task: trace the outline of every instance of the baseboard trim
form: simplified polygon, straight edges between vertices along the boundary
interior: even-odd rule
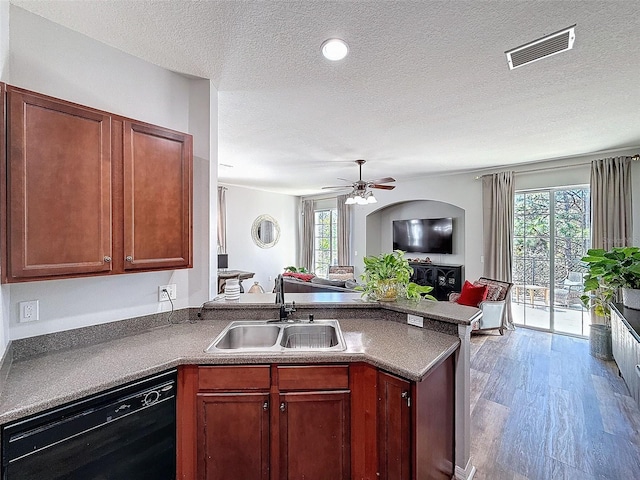
[[[454,475],[454,480],[472,480],[476,472],[476,470],[471,461],[470,458],[468,462],[465,469],[457,465],[455,466]]]

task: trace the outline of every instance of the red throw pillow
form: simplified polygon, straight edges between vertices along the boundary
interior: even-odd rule
[[[313,274],[308,273],[290,272],[285,272],[284,271],[283,276],[287,276],[291,277],[296,278],[302,281],[308,282],[313,278],[316,276]]]
[[[486,285],[480,286],[475,286],[471,283],[469,281],[465,281],[460,295],[456,302],[456,303],[469,306],[476,307],[483,301],[486,300],[488,290]]]

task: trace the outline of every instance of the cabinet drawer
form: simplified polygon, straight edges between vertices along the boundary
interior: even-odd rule
[[[270,365],[261,365],[259,366],[231,366],[209,367],[198,367],[198,384],[199,390],[268,390],[270,387]]]
[[[278,386],[281,391],[292,390],[316,390],[339,389],[349,389],[349,383],[348,366],[344,365],[333,365],[329,366],[278,366]]]

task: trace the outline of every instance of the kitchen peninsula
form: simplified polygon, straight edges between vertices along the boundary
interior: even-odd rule
[[[455,411],[455,478],[468,478],[467,472],[472,468],[469,459],[469,336],[471,324],[481,316],[478,309],[441,302],[399,302],[388,305],[361,301],[359,294],[287,294],[287,302],[295,301],[297,310],[292,317],[302,319],[313,313],[316,319],[338,318],[347,346],[344,352],[308,352],[268,354],[206,354],[204,350],[232,319],[277,319],[278,311],[272,294],[246,294],[237,302],[210,302],[199,308],[176,312],[180,324],[166,325],[166,315],[115,322],[112,328],[124,332],[114,336],[105,325],[16,341],[12,347],[14,359],[0,393],[0,423],[5,423],[174,367],[179,368],[178,419],[178,478],[196,478],[194,471],[198,462],[194,448],[202,440],[196,433],[196,399],[213,399],[219,395],[229,396],[217,382],[228,378],[233,383],[246,372],[269,381],[260,385],[250,395],[292,399],[331,399],[332,404],[352,421],[341,425],[343,437],[350,438],[350,458],[344,462],[352,478],[375,478],[379,463],[369,461],[377,456],[370,444],[356,441],[373,433],[378,437],[383,431],[377,428],[376,415],[381,409],[364,385],[377,385],[378,393],[395,391],[400,380],[410,387],[398,390],[418,402],[426,393],[419,386],[455,376],[449,404]],[[283,379],[317,378],[313,372],[319,372],[326,383],[319,392],[309,386],[305,392],[295,391],[298,386],[286,386]],[[271,423],[270,453],[286,451],[286,444],[272,436],[285,427]],[[406,325],[408,313],[424,318],[424,329]],[[284,469],[286,465],[281,455],[271,459],[271,468]],[[434,459],[419,458],[419,450],[410,461],[414,466]],[[295,413],[294,403],[287,403],[290,429]],[[415,436],[408,440],[415,445],[425,440]],[[445,478],[436,474],[419,478]],[[232,385],[230,391],[245,395]],[[269,415],[280,414],[275,406]],[[437,396],[426,401],[439,403]],[[349,390],[350,402],[344,399]],[[412,407],[419,416],[422,410]]]

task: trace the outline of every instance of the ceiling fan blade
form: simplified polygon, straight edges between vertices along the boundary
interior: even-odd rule
[[[392,190],[396,187],[395,186],[387,185],[369,184],[368,186],[371,188],[388,190]]]
[[[352,188],[352,185],[343,185],[341,186],[330,186],[320,187],[323,189],[345,189]]]
[[[373,184],[377,184],[386,183],[395,182],[395,179],[391,177],[385,177],[383,178],[382,178],[374,180],[371,180],[367,183]]]

